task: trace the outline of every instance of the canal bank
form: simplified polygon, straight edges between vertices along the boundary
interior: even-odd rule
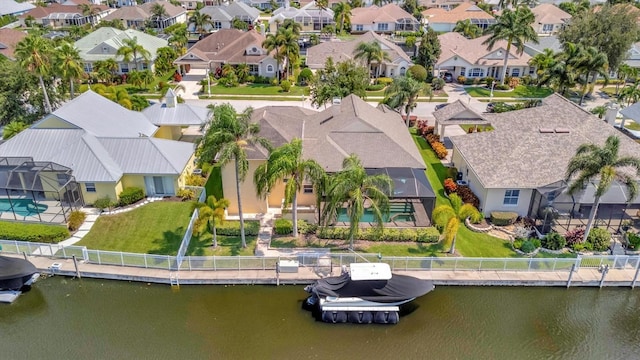
[[[342,267],[336,264],[321,268],[314,266],[301,266],[294,272],[278,272],[274,269],[265,268],[259,269],[243,269],[239,265],[237,270],[185,270],[175,271],[160,269],[87,263],[70,259],[53,258],[38,256],[28,256],[27,259],[33,263],[39,271],[49,274],[73,277],[120,280],[162,284],[197,285],[217,284],[221,285],[250,284],[274,285],[279,284],[305,284],[310,283],[322,277],[339,275]],[[537,271],[524,268],[517,270],[506,270],[509,259],[484,259],[485,262],[505,262],[505,270],[437,269],[403,270],[394,265],[394,272],[432,281],[437,285],[466,286],[533,286],[566,287],[635,287],[638,276],[638,257],[595,257],[582,259],[583,263],[597,264],[596,260],[607,265],[586,267],[571,267],[567,269]],[[3,253],[4,256],[22,257],[20,255]],[[444,261],[437,259],[421,260],[424,261]],[[279,259],[265,259],[264,264],[268,260],[272,262]],[[622,265],[609,267],[609,263]]]

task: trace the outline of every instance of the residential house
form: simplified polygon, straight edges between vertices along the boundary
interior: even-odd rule
[[[3,56],[11,60],[15,59],[14,55],[15,45],[27,36],[25,32],[20,31],[8,28],[0,29],[0,56]]]
[[[640,68],[640,42],[639,42],[632,44],[631,48],[628,50],[626,59],[624,60],[624,64],[634,68]]]
[[[393,33],[397,31],[418,31],[420,28],[420,22],[410,14],[394,3],[392,3],[379,7],[375,5],[368,7],[352,9],[351,24],[351,33],[362,33],[372,31],[379,33]]]
[[[468,20],[473,24],[477,25],[480,29],[484,30],[496,22],[495,18],[490,14],[486,12],[474,4],[470,3],[463,3],[458,6],[448,10],[444,8],[431,8],[422,12],[423,18],[423,22],[430,28],[437,32],[452,32],[459,21],[464,21]]]
[[[201,9],[200,13],[210,15],[213,26],[206,25],[205,30],[208,32],[223,29],[231,29],[235,19],[241,20],[251,27],[255,26],[261,13],[259,10],[241,2],[232,2],[227,5],[219,6],[207,6]],[[190,30],[195,32],[195,28],[194,24],[189,24]]]
[[[480,208],[487,216],[494,211],[516,212],[520,216],[541,217],[542,209],[551,207],[556,215],[576,219],[587,218],[594,201],[594,194],[597,182],[590,182],[585,189],[573,195],[566,194],[567,184],[564,180],[567,166],[579,146],[587,143],[603,146],[608,136],[614,135],[620,137],[620,156],[640,156],[640,145],[608,124],[572,102],[556,93],[542,100],[542,106],[497,114],[482,114],[495,130],[450,137],[453,144],[452,164],[459,172],[459,178],[467,183],[480,200]],[[602,212],[623,212],[628,200],[624,186],[615,180],[610,190],[602,196],[600,208]],[[640,204],[640,197],[632,200],[632,204]]]
[[[250,6],[251,7],[257,8],[261,10],[273,10],[272,3],[274,2],[271,0],[240,0],[244,3]],[[278,7],[284,6],[285,2],[288,2],[284,0],[275,0],[275,4],[276,3]]]
[[[177,23],[187,23],[187,11],[180,6],[176,6],[166,1],[158,0],[159,1],[147,2],[141,5],[131,6],[123,6],[107,16],[103,20],[112,21],[117,20],[122,22],[126,28],[143,29],[148,26],[158,29],[163,29]],[[157,18],[152,11],[153,7],[157,4],[162,5],[166,11],[167,15],[161,18]]]
[[[531,10],[535,17],[535,21],[533,25],[534,30],[540,35],[551,35],[556,34],[566,26],[570,21],[572,16],[555,5],[546,3],[538,5],[531,9]]]
[[[168,46],[168,41],[133,29],[121,30],[107,27],[97,29],[74,43],[79,52],[80,57],[84,63],[84,68],[87,73],[93,71],[93,64],[97,61],[109,59],[115,59],[119,64],[118,74],[125,74],[131,71],[136,70],[154,69],[154,61],[159,48]],[[149,60],[145,60],[139,53],[137,59],[131,59],[131,61],[124,61],[122,56],[116,55],[118,50],[124,46],[123,39],[134,39],[150,53]],[[137,68],[135,60],[138,60]]]
[[[301,32],[320,32],[325,26],[334,24],[334,12],[330,9],[319,9],[315,1],[313,1],[298,9],[287,4],[275,11],[269,21],[269,32],[277,32],[277,27],[287,19],[291,19],[301,25]]]
[[[189,49],[187,53],[175,60],[174,64],[179,65],[188,65],[193,68],[208,69],[211,71],[215,71],[227,63],[233,65],[244,64],[248,64],[250,74],[268,77],[275,77],[277,74],[277,60],[274,58],[275,52],[270,53],[262,47],[265,37],[254,30],[248,31],[243,31],[235,29],[223,29],[211,34],[199,41]],[[281,70],[284,68],[281,61]]]
[[[91,3],[86,0],[74,0],[72,1],[66,1],[62,3],[51,3],[45,7],[36,7],[28,11],[20,16],[20,21],[23,25],[27,19],[32,19],[33,23],[48,27],[55,28],[74,26],[80,26],[88,24],[95,25],[108,16],[114,10],[105,5],[96,5]],[[89,5],[93,14],[83,13],[81,5]]]
[[[400,115],[383,105],[373,107],[355,95],[349,95],[326,110],[320,111],[290,106],[271,106],[255,109],[252,116],[252,122],[260,124],[260,135],[268,139],[275,148],[297,138],[302,140],[304,158],[316,160],[324,170],[330,173],[338,172],[342,167],[343,158],[355,153],[370,174],[388,174],[394,181],[393,192],[390,196],[393,200],[411,202],[415,208],[416,222],[425,226],[429,225],[428,217],[434,205],[435,196],[425,174],[426,167]],[[247,214],[252,213],[266,213],[268,208],[282,208],[284,193],[284,183],[277,184],[265,199],[259,199],[256,194],[255,186],[252,180],[255,169],[266,161],[268,154],[267,149],[257,146],[248,149],[247,154],[249,165],[246,180],[240,184],[243,212]],[[237,214],[238,210],[235,171],[231,163],[222,168],[222,183],[225,197],[230,200],[229,214]],[[310,220],[316,219],[313,210],[316,203],[316,193],[311,184],[304,184],[298,196],[299,209],[309,209]],[[374,147],[385,151],[371,151]]]
[[[153,137],[165,139],[194,142],[201,134],[200,130],[203,124],[205,124],[209,116],[209,111],[207,108],[195,106],[184,103],[178,103],[178,97],[172,89],[168,89],[163,101],[155,103],[142,111],[152,124],[159,127]]]
[[[162,119],[150,119],[143,113],[129,110],[89,90],[56,110],[6,142],[0,144],[0,153],[4,157],[14,157],[29,158],[36,162],[52,162],[72,170],[73,177],[80,186],[83,202],[90,205],[99,198],[108,196],[113,200],[117,199],[121,191],[127,187],[139,187],[145,190],[147,196],[175,195],[179,189],[185,185],[185,179],[194,169],[194,143],[170,140],[158,137],[160,127],[154,125],[152,121],[166,122]],[[146,115],[158,115],[155,110]],[[192,123],[200,119],[191,119]],[[173,106],[167,102],[166,107]]]
[[[403,76],[412,64],[411,58],[397,45],[391,41],[371,31],[347,41],[334,41],[321,43],[308,49],[307,52],[306,64],[310,69],[315,70],[322,69],[327,59],[331,57],[335,63],[354,59],[354,53],[357,46],[364,41],[366,43],[374,41],[378,43],[383,51],[390,57],[391,61],[383,61],[380,65],[376,62],[372,63],[370,71],[373,75],[377,75],[385,77],[392,77]]]
[[[502,71],[507,45],[507,41],[498,41],[490,51],[484,43],[490,35],[483,36],[475,39],[468,39],[456,32],[450,32],[438,36],[441,46],[441,54],[435,66],[436,72],[449,71],[455,76],[462,76],[473,78],[493,77],[499,80],[502,75]],[[510,50],[507,66],[507,76],[520,77],[526,75],[535,76],[535,68],[529,66],[530,56],[525,53],[519,54],[513,45]]]
[[[0,16],[8,16],[6,15],[14,16],[18,16],[23,14],[35,8],[35,5],[25,2],[18,2],[14,0],[0,0]]]
[[[556,35],[540,37],[539,38],[537,43],[530,41],[524,44],[524,52],[530,56],[533,57],[538,54],[543,53],[545,49],[551,49],[555,53],[562,51],[562,44]]]
[[[433,8],[441,8],[445,10],[450,10],[456,7],[466,3],[470,3],[470,0],[418,0],[418,4],[424,8],[428,9]]]

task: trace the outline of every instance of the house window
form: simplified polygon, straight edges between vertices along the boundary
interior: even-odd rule
[[[547,201],[550,205],[555,199],[556,195],[555,191],[553,191],[548,193],[547,192],[546,199],[547,197]]]
[[[85,183],[85,188],[87,193],[94,193],[96,192],[96,188],[95,183]]]
[[[222,29],[222,23],[219,21],[214,21],[213,24],[213,29],[216,30]]]
[[[143,62],[142,65],[142,70],[146,70],[149,69],[149,65],[148,62]]]
[[[483,77],[484,75],[484,70],[480,68],[472,68],[469,73],[469,77]]]
[[[129,72],[129,64],[127,63],[122,63],[124,64],[120,64],[121,73],[125,74]]]
[[[362,24],[357,24],[359,25],[355,25],[355,31],[361,32],[364,31],[364,28]]]
[[[462,76],[466,76],[466,67],[460,67],[460,70],[459,75]]]
[[[533,67],[529,67],[529,75],[532,76],[535,74],[535,68]]]
[[[103,46],[102,49],[102,53],[107,53],[109,52],[109,48],[107,46]]]
[[[303,185],[303,193],[306,194],[312,194],[313,192],[313,185],[307,184],[305,185]]]
[[[380,31],[388,31],[389,25],[388,27],[388,23],[378,23],[377,30]]]
[[[248,65],[249,69],[249,73],[252,74],[258,74],[259,72],[259,66],[255,64],[250,64]]]
[[[401,67],[400,70],[400,75],[403,76],[404,76],[406,72],[406,68],[405,67]]]
[[[543,27],[543,32],[548,33],[553,31],[553,24],[544,24]]]
[[[520,68],[513,68],[511,73],[512,77],[519,77],[520,75]]]
[[[519,191],[521,190],[507,190],[506,189],[505,194],[503,201],[503,205],[514,206],[518,204],[519,195]]]
[[[269,64],[270,65],[267,65],[266,70],[268,73],[272,73],[274,72],[274,68],[273,65]]]
[[[63,173],[57,173],[56,175],[58,183],[59,186],[63,186],[66,185],[69,179],[69,177],[67,174]]]
[[[84,71],[88,73],[93,71],[92,67],[92,63],[84,63]]]

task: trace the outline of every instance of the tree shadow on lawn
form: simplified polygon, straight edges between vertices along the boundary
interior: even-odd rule
[[[187,256],[230,256],[247,255],[242,253],[243,249],[241,245],[241,237],[217,235],[218,246],[213,249],[213,241],[212,234],[208,233],[205,233],[200,235],[195,235],[191,238],[189,246],[186,253]],[[251,249],[254,248],[257,237],[250,236],[246,236],[247,249]]]
[[[169,255],[176,256],[180,247],[185,231],[184,227],[180,227],[172,231],[165,231],[162,238],[153,240],[153,244],[158,245],[153,249],[151,249],[147,252],[150,254]]]
[[[437,257],[439,253],[443,253],[445,251],[443,248],[442,243],[429,244],[417,243],[417,248],[408,248],[407,251],[409,254],[416,255],[424,255],[433,257]]]

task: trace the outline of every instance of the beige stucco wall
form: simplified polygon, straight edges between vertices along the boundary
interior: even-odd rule
[[[522,216],[527,216],[532,196],[532,189],[519,189],[520,191],[519,197],[517,205],[503,205],[504,196],[507,189],[487,189],[486,200],[483,209],[486,216],[489,216],[492,211],[502,211],[515,212]],[[518,189],[517,187],[512,189]]]
[[[96,188],[96,192],[87,192],[85,183],[80,183],[80,188],[81,188],[85,204],[92,204],[98,199],[107,196],[112,200],[115,201],[117,200],[117,196],[122,190],[122,182],[105,182],[103,183],[94,183]]]
[[[177,183],[177,187],[180,188],[185,187],[186,177],[192,173],[195,167],[195,153],[194,153],[189,160],[186,165],[181,174],[178,178]]]
[[[285,184],[282,182],[280,182],[275,185],[270,194],[267,200],[269,207],[277,208],[281,208],[284,198]],[[305,194],[303,189],[298,192],[297,199],[299,207],[308,207],[316,205],[316,197],[314,193]]]
[[[182,134],[181,128],[178,126],[162,126],[158,128],[158,129],[154,134],[153,136],[157,138],[167,139],[172,140],[179,140]]]
[[[128,174],[123,176],[121,180],[121,181],[123,189],[129,187],[137,187],[142,188],[145,192],[146,193],[146,188],[143,175],[132,175]]]
[[[267,204],[266,200],[261,200],[257,197],[253,180],[255,169],[265,160],[249,160],[249,168],[244,182],[240,183],[240,189],[243,211],[245,213],[265,213],[267,209]],[[234,163],[232,160],[222,168],[221,174],[224,196],[230,203],[228,210],[228,214],[233,215],[238,215],[238,207]]]

